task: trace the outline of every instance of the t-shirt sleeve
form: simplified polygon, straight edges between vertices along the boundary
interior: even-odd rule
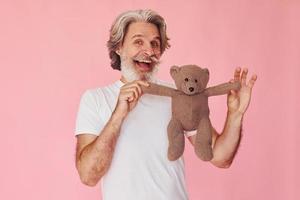
[[[104,127],[104,123],[100,115],[99,110],[99,106],[97,103],[96,99],[91,90],[86,90],[81,97],[79,107],[77,114],[75,131],[75,135],[83,134],[87,133],[88,134],[92,134],[98,136],[103,128]]]

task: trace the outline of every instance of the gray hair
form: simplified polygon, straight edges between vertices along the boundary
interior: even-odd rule
[[[129,25],[134,22],[144,22],[151,23],[157,26],[160,34],[161,50],[161,55],[167,48],[171,47],[170,46],[166,32],[166,24],[164,18],[152,10],[149,9],[145,10],[138,10],[128,11],[123,13],[119,15],[113,23],[110,31],[110,35],[108,43],[107,41],[107,45],[109,52],[109,56],[111,60],[111,65],[113,69],[121,70],[121,63],[120,56],[115,52],[120,45],[122,44]]]

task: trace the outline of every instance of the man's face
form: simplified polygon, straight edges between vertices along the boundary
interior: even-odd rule
[[[140,80],[147,80],[151,79],[153,74],[156,70],[159,59],[161,55],[161,50],[160,37],[158,29],[154,24],[142,22],[137,22],[129,24],[123,43],[116,52],[120,55],[121,61],[121,70],[123,75],[127,81]]]

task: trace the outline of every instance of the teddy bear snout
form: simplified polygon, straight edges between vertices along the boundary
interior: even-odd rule
[[[193,87],[189,87],[189,91],[192,92],[194,91],[194,88]]]

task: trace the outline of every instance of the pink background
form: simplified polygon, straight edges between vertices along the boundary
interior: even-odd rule
[[[149,1],[105,1],[53,0],[49,1],[19,0],[12,1],[0,0],[0,82],[1,100],[0,108],[1,138],[0,193],[1,199],[62,200],[100,199],[100,184],[92,188],[81,184],[74,165],[75,142],[74,131],[75,119],[81,94],[85,89],[105,85],[119,78],[120,74],[110,68],[106,45],[110,26],[113,20],[119,13],[129,9],[152,8],[165,17],[172,46],[164,55],[159,77],[171,81],[169,74],[169,66],[193,63],[208,67],[212,73],[209,85],[229,81],[236,66],[248,66],[250,74],[257,73],[258,79],[253,92],[252,101],[244,119],[244,135],[239,151],[233,164],[230,169],[219,169],[197,159],[189,145],[185,152],[187,182],[191,200],[251,200],[256,199],[289,200],[300,199],[299,150],[299,122],[299,93],[300,41],[299,36],[300,2],[289,0],[273,0],[189,1],[157,0]],[[222,130],[226,114],[226,97],[213,97],[210,101],[212,122],[218,131]]]

